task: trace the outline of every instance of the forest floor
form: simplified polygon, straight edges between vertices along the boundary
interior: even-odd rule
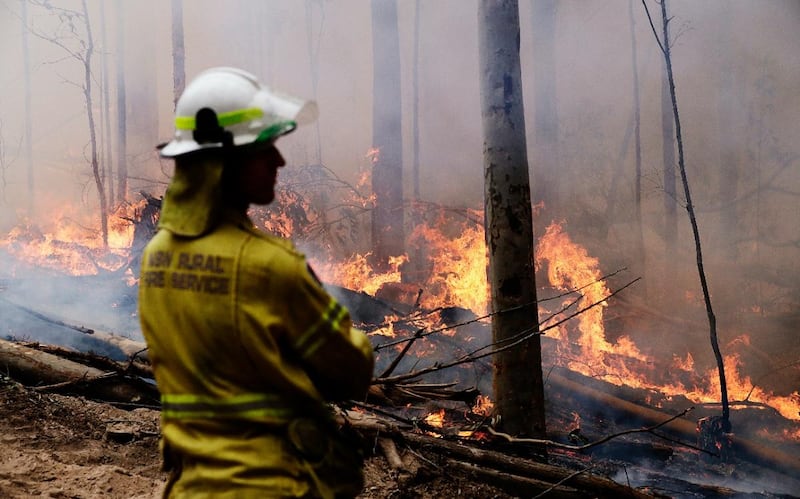
[[[125,410],[106,403],[95,402],[79,397],[40,393],[0,377],[0,497],[10,499],[43,497],[81,499],[147,499],[160,497],[167,475],[160,470],[160,458],[158,450],[158,410],[142,408]],[[509,495],[455,473],[432,469],[431,473],[418,475],[414,484],[402,483],[380,455],[368,459],[365,466],[366,485],[360,499],[396,498],[437,499],[445,497],[484,499],[507,499]]]

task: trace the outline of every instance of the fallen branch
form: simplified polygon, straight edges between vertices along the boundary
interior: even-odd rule
[[[134,378],[127,377],[115,371],[109,372],[66,359],[54,354],[37,350],[28,346],[0,339],[0,368],[13,379],[27,386],[38,387],[43,391],[67,391],[112,402],[135,402],[148,401],[152,404],[158,404],[159,394],[153,385]]]

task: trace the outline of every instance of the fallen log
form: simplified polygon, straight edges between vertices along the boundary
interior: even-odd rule
[[[570,380],[552,371],[548,377],[548,382],[554,389],[580,395],[590,399],[600,406],[606,407],[625,414],[631,418],[631,424],[657,424],[666,420],[670,417],[662,412],[626,401]],[[779,449],[765,446],[751,440],[734,435],[732,442],[732,454],[740,459],[746,460],[787,475],[787,479],[800,476],[800,456],[787,454]],[[687,442],[694,442],[697,438],[697,423],[684,419],[677,418],[661,427]]]
[[[28,314],[44,322],[69,329],[85,335],[91,336],[95,344],[94,350],[105,352],[118,352],[119,354],[115,360],[131,360],[136,359],[149,362],[147,355],[147,347],[144,342],[136,341],[126,337],[113,333],[70,323],[63,319],[55,317],[51,315],[40,312],[29,307],[9,300],[1,297],[2,302],[23,311]]]
[[[499,483],[507,479],[513,484],[532,487],[537,484],[525,482],[525,480],[515,481],[511,477],[534,479],[538,482],[545,483],[550,487],[556,483],[583,491],[590,491],[605,496],[623,498],[646,498],[651,496],[617,483],[607,478],[587,473],[575,474],[574,470],[567,469],[499,452],[447,440],[409,432],[402,432],[399,438],[419,449],[423,449],[447,456],[458,461],[463,461],[494,470],[505,475],[497,475]],[[530,491],[520,495],[530,496]]]
[[[469,476],[473,480],[489,484],[517,497],[532,497],[546,494],[548,498],[563,499],[579,499],[586,498],[589,491],[593,493],[587,497],[600,497],[604,495],[597,495],[594,490],[582,490],[531,478],[493,469],[488,469],[471,462],[465,462],[452,459],[445,459],[447,469],[457,469]],[[627,496],[614,496],[618,498]]]
[[[0,339],[0,364],[3,372],[16,381],[41,391],[49,391],[74,393],[111,402],[136,403],[153,405],[158,404],[159,396],[155,386],[140,380],[89,366],[23,345]]]
[[[553,497],[587,497],[585,491],[591,491],[595,496],[622,498],[647,498],[651,496],[617,483],[607,478],[587,473],[574,474],[576,471],[499,452],[480,448],[466,443],[438,438],[416,433],[409,427],[403,427],[380,418],[373,414],[353,411],[348,411],[340,414],[340,423],[345,423],[365,434],[375,434],[377,439],[391,437],[418,451],[433,452],[457,463],[465,464],[462,469],[471,473],[481,473],[480,469],[489,470],[481,475],[484,480],[507,490],[526,490],[522,497],[529,497],[532,490],[544,491],[558,483],[563,496],[553,495]],[[579,495],[573,495],[572,490],[584,491]]]

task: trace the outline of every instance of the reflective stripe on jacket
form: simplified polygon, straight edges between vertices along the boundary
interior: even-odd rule
[[[297,417],[325,418],[328,412],[325,402],[363,397],[371,380],[373,367],[372,347],[364,333],[353,329],[348,311],[327,293],[308,268],[305,258],[288,241],[257,232],[245,215],[228,213],[222,224],[209,234],[196,238],[180,237],[161,229],[143,252],[139,287],[139,314],[157,384],[162,395],[162,432],[166,447],[192,464],[199,484],[216,489],[229,485],[272,488],[286,495],[301,495],[309,487],[303,475],[307,466],[288,452],[280,436],[287,423]]]

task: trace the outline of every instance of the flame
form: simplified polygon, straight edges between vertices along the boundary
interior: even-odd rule
[[[103,244],[102,235],[99,229],[95,228],[96,223],[78,215],[78,211],[66,206],[62,212],[52,217],[47,225],[41,228],[27,221],[23,222],[12,228],[4,238],[0,240],[0,247],[16,259],[17,268],[5,269],[13,275],[24,270],[36,268],[53,270],[72,275],[95,275],[104,270],[109,271],[118,269],[127,263],[134,230],[131,220],[137,209],[141,209],[146,201],[136,204],[127,204],[120,207],[108,219],[108,247]]]
[[[660,385],[647,379],[647,372],[635,372],[625,363],[626,359],[634,359],[649,364],[654,360],[642,353],[630,338],[622,336],[614,343],[610,343],[605,337],[603,318],[604,309],[609,305],[603,300],[609,293],[599,269],[599,261],[589,255],[585,249],[572,241],[559,224],[551,224],[538,244],[536,255],[537,268],[547,264],[547,278],[553,287],[565,291],[579,289],[581,294],[576,305],[582,307],[597,303],[601,304],[585,311],[576,318],[578,322],[577,331],[568,330],[569,323],[562,324],[555,334],[547,334],[558,338],[556,362],[563,362],[565,367],[588,376],[600,376],[610,383],[657,391],[667,396],[682,395],[696,403],[718,402],[722,397],[717,369],[708,369],[698,385],[689,387],[679,383]],[[788,396],[779,396],[755,386],[749,377],[741,375],[742,367],[738,355],[730,354],[724,360],[729,401],[745,400],[763,403],[772,407],[789,420],[800,420],[800,392],[795,392]],[[673,367],[689,372],[694,371],[694,360],[688,352],[685,359],[673,358]],[[570,293],[561,305],[563,310],[573,310],[568,307],[574,299]],[[731,344],[749,344],[749,337],[739,337]],[[569,351],[572,342],[580,348],[578,354]],[[564,314],[558,312],[553,321]]]
[[[373,165],[378,163],[378,162],[380,158],[380,148],[374,147],[370,148],[369,148],[365,156]]]
[[[657,391],[667,396],[682,395],[697,403],[718,402],[720,398],[719,378],[715,368],[703,373],[692,387],[674,381],[660,384],[648,377],[648,371],[640,367],[654,364],[654,359],[643,353],[629,337],[622,336],[611,342],[605,336],[604,315],[609,304],[605,299],[610,293],[600,270],[600,262],[567,235],[562,225],[554,223],[547,227],[537,246],[535,258],[538,271],[545,271],[550,287],[569,292],[550,313],[544,308],[549,302],[540,303],[542,317],[553,315],[542,326],[552,324],[560,318],[594,304],[573,319],[547,331],[547,335],[558,339],[555,362],[588,376],[599,376],[614,384]],[[336,258],[333,254],[309,259],[325,282],[374,295],[384,286],[410,284],[423,291],[418,300],[420,306],[427,309],[454,306],[467,308],[480,315],[488,311],[489,291],[486,275],[488,261],[481,212],[467,209],[467,217],[457,220],[442,211],[417,222],[407,241],[409,253],[390,258],[385,271],[376,271],[371,264],[371,252],[353,252],[346,258]],[[103,245],[99,231],[87,222],[81,223],[71,209],[52,217],[50,226],[40,229],[29,223],[21,223],[0,240],[0,248],[23,264],[79,275],[96,274],[103,269],[117,270],[128,262],[133,235],[133,215],[144,204],[126,205],[109,218],[108,248]],[[754,385],[750,377],[743,375],[741,359],[736,355],[727,355],[725,359],[729,399],[762,403],[771,406],[787,419],[800,421],[800,392],[781,397]],[[362,205],[372,199],[359,191],[369,183],[372,167],[381,152],[373,148],[366,154],[371,163],[363,172],[353,193]],[[288,237],[297,231],[296,218],[284,213],[282,218],[273,218],[271,229]],[[694,357],[687,353],[674,356],[671,367],[677,371],[695,373]],[[488,397],[479,397],[471,411],[477,414],[490,415],[494,405]],[[317,223],[321,212],[299,205],[306,201],[298,196],[292,199],[311,223]],[[393,318],[387,316],[387,324],[372,334],[395,336]],[[433,426],[444,424],[444,411],[427,416],[425,421]],[[749,337],[742,336],[730,343],[729,347],[749,344]],[[124,278],[129,282],[136,281],[129,272]]]
[[[441,428],[444,426],[445,416],[445,409],[440,409],[439,411],[428,414],[424,419],[425,422],[432,427]]]
[[[574,243],[563,230],[561,225],[553,223],[547,228],[536,249],[536,263],[539,268],[546,262],[548,280],[553,287],[562,290],[578,290],[581,294],[578,301],[578,307],[587,307],[596,303],[600,304],[584,311],[576,317],[578,337],[573,340],[582,348],[582,363],[574,362],[569,367],[585,374],[592,375],[587,369],[586,363],[601,365],[608,370],[608,357],[604,354],[613,353],[640,360],[648,360],[628,337],[620,337],[615,344],[609,343],[605,337],[603,321],[604,310],[608,305],[604,298],[610,294],[599,269],[599,262],[596,258],[589,256],[586,249]],[[567,339],[569,335],[564,323],[559,329],[556,338]],[[566,310],[575,298],[570,294],[564,301],[563,306]]]
[[[474,404],[472,407],[471,412],[478,415],[485,416],[489,416],[493,414],[494,408],[494,404],[492,400],[487,396],[483,395],[478,395]]]
[[[442,228],[426,224],[419,225],[409,237],[409,246],[417,245],[425,251],[426,269],[423,276],[414,276],[416,288],[424,290],[419,305],[429,309],[452,306],[467,308],[477,313],[484,313],[488,306],[488,289],[486,270],[488,260],[482,227],[465,222],[457,226],[459,235],[451,236],[445,233]],[[389,258],[387,270],[383,272],[376,271],[370,263],[371,253],[356,254],[341,262],[312,260],[315,271],[327,282],[373,295],[386,284],[399,284],[404,282],[402,266],[410,261],[409,254]]]

